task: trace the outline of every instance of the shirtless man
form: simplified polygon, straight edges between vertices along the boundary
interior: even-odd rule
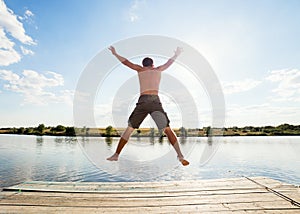
[[[120,139],[115,153],[110,157],[106,160],[113,161],[117,161],[120,153],[125,145],[128,141],[132,132],[139,127],[142,122],[149,113],[159,129],[164,131],[175,150],[177,154],[179,161],[185,166],[190,163],[186,160],[181,152],[176,135],[170,127],[168,122],[170,122],[166,113],[163,108],[158,95],[161,76],[161,72],[167,69],[175,60],[180,54],[182,51],[181,47],[175,50],[174,56],[169,59],[166,63],[158,67],[154,67],[152,58],[145,57],[142,62],[143,66],[138,65],[131,62],[127,59],[123,57],[118,54],[113,46],[110,46],[109,50],[120,62],[132,69],[138,72],[139,81],[140,85],[140,96],[137,104],[134,110],[130,116],[128,122],[128,126],[125,131],[122,135]]]

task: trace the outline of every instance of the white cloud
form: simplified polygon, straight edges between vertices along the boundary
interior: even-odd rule
[[[3,28],[0,27],[0,48],[3,50],[8,50],[13,49],[14,43],[15,42],[10,41],[6,36]]]
[[[24,14],[24,15],[26,18],[34,16],[34,15],[30,10],[26,10]]]
[[[0,18],[0,26],[1,26],[15,38],[21,42],[25,44],[35,44],[35,43],[31,37],[27,35],[26,36],[25,30],[22,23],[18,20],[16,15],[15,15],[13,11],[6,7],[6,6],[3,0],[0,0],[0,11],[1,9]]]
[[[13,38],[26,45],[35,45],[36,43],[31,37],[26,34],[23,24],[18,20],[18,18],[11,9],[7,8],[3,0],[0,0],[0,12],[1,10],[0,17],[0,66],[6,66],[20,61],[21,57],[20,53],[18,53],[14,47],[15,43],[9,39],[8,33]],[[34,14],[28,10],[25,14],[25,17],[29,17]],[[26,49],[25,53],[30,53],[33,51]]]
[[[60,94],[57,100],[59,101],[57,102],[65,103],[71,106],[72,104],[73,106],[74,91],[72,90],[62,90],[60,93]]]
[[[245,79],[245,80],[230,82],[223,82],[223,90],[225,94],[229,94],[238,93],[246,91],[248,91],[254,88],[262,82],[262,81],[255,80],[251,79]]]
[[[283,70],[278,70],[270,71],[267,76],[266,79],[267,80],[274,83],[278,83],[277,88],[271,91],[275,94],[272,98],[273,101],[300,101],[300,70],[296,69],[281,69]]]
[[[24,55],[34,55],[34,52],[33,51],[26,48],[22,46],[20,47],[23,54]]]
[[[24,70],[21,76],[8,70],[0,70],[0,78],[8,83],[4,85],[4,89],[19,93],[23,95],[23,104],[30,104],[45,105],[51,103],[65,103],[72,104],[73,96],[73,92],[69,90],[63,90],[59,92],[54,92],[56,91],[52,89],[55,87],[64,85],[64,81],[63,76],[54,72],[48,72],[44,75],[32,70]]]
[[[137,21],[139,18],[140,17],[136,14],[132,12],[131,11],[129,15],[130,17],[130,21],[133,22]]]
[[[10,82],[14,83],[19,80],[19,75],[16,74],[8,70],[0,70],[0,79]]]
[[[9,65],[17,62],[20,61],[21,57],[20,55],[14,48],[15,43],[9,40],[6,36],[4,30],[3,30],[0,25],[0,66],[7,66]]]
[[[144,3],[145,5],[145,1],[138,0],[134,0],[129,10],[129,18],[131,22],[134,22],[139,20],[140,18],[139,13],[138,13],[141,8]]]

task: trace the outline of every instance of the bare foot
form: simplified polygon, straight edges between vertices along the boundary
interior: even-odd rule
[[[183,166],[185,166],[189,165],[189,162],[188,161],[183,158],[185,157],[178,157],[179,161],[181,162]]]
[[[120,156],[116,153],[115,153],[110,157],[105,160],[114,161],[118,161],[118,156]]]

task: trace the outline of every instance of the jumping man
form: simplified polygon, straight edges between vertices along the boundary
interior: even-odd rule
[[[161,72],[165,70],[174,63],[175,59],[181,54],[182,50],[180,47],[175,50],[174,56],[169,59],[166,63],[158,67],[154,67],[152,59],[147,57],[143,59],[142,66],[133,63],[118,54],[113,46],[110,46],[109,49],[114,56],[122,63],[132,69],[138,72],[139,81],[140,85],[140,96],[134,110],[131,114],[128,121],[128,126],[125,131],[122,135],[120,139],[115,153],[110,157],[106,160],[113,161],[117,161],[120,153],[125,145],[128,141],[133,131],[138,128],[147,115],[150,114],[157,126],[159,130],[163,130],[166,135],[167,135],[168,139],[174,148],[177,154],[179,161],[185,166],[190,163],[186,160],[181,152],[177,138],[175,134],[169,125],[169,119],[166,113],[163,108],[158,95],[159,90],[159,86],[161,78]]]

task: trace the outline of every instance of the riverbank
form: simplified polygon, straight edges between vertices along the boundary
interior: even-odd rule
[[[182,137],[206,137],[211,135],[216,136],[300,136],[300,125],[283,124],[278,126],[269,126],[257,127],[251,126],[239,127],[235,126],[233,127],[213,128],[209,127],[197,128],[186,128],[182,127],[173,129],[177,136]],[[0,128],[0,134],[10,134],[31,135],[44,136],[42,135],[55,136],[81,136],[104,137],[119,137],[121,133],[126,129],[124,128],[115,128],[111,126],[104,128],[74,127],[67,127],[60,125],[53,127],[47,127],[43,124],[38,125],[40,126],[34,127],[4,128]],[[152,128],[140,128],[133,132],[132,136],[141,137],[158,137],[163,136],[163,133],[156,129]]]

